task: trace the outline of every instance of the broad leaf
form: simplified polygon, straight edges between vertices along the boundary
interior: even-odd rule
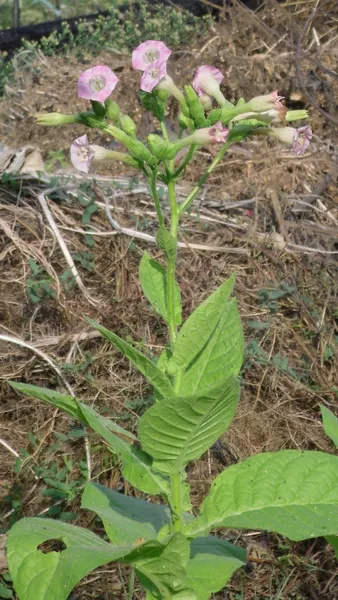
[[[332,546],[335,552],[337,558],[338,560],[338,536],[328,536],[326,539]]]
[[[331,439],[338,449],[338,419],[328,408],[321,404],[321,410],[323,422],[324,431]]]
[[[140,544],[147,541],[156,539],[161,528],[170,522],[170,511],[166,506],[149,502],[122,494],[96,483],[89,482],[85,487],[82,499],[82,508],[90,510],[97,514],[101,519],[104,525],[106,533],[113,544]]]
[[[246,561],[246,552],[241,548],[237,547],[226,541],[212,536],[193,539],[191,543],[190,550],[190,559],[187,564],[186,571],[190,586],[196,591],[198,600],[208,600],[211,594],[221,590],[236,570],[245,565]]]
[[[91,408],[79,403],[83,414],[89,426],[107,442],[112,451],[118,455],[122,462],[122,466],[121,470],[124,477],[135,487],[146,493],[155,495],[160,494],[168,495],[169,491],[169,483],[165,478],[152,470],[152,458],[135,445],[131,445],[111,432],[108,425],[109,421],[104,417],[98,414]]]
[[[188,540],[181,533],[176,533],[170,538],[169,542],[165,545],[158,542],[148,542],[127,556],[125,562],[134,566],[141,584],[156,598],[168,599],[184,597],[175,594],[187,592],[189,587],[186,575],[185,568],[188,562],[190,549]],[[196,595],[193,590],[189,590],[191,600],[197,599]]]
[[[131,545],[115,546],[107,543],[88,530],[58,521],[41,518],[25,518],[16,523],[9,532],[7,546],[7,555],[9,568],[17,595],[22,600],[66,600],[75,585],[93,569],[126,556],[133,549]],[[64,545],[65,549],[59,548],[55,551],[39,550],[39,546],[50,539]]]
[[[220,385],[197,397],[186,397],[178,399],[164,399],[150,408],[139,421],[139,439],[144,450],[156,459],[156,468],[164,472],[179,472],[189,461],[197,459],[214,443],[227,428],[234,417],[239,397],[239,384],[231,377]]]
[[[234,285],[235,277],[233,276],[225,282],[199,306],[195,310],[185,322],[179,332],[175,343],[173,355],[168,366],[168,372],[172,375],[176,373],[178,369],[188,366],[195,357],[203,350],[221,317],[228,301]]]
[[[12,381],[8,381],[9,385],[14,389],[30,397],[36,398],[55,406],[67,413],[74,418],[84,423],[86,422],[77,403],[76,399],[69,395],[57,392],[57,391],[28,384]]]
[[[215,385],[231,375],[237,376],[242,366],[244,346],[243,332],[237,305],[236,299],[232,299],[224,308],[223,313],[208,342],[202,351],[197,355],[184,374],[181,389],[182,395],[188,395],[201,392],[211,386]]]
[[[216,478],[207,497],[202,504],[200,517],[185,526],[185,535],[196,536],[216,528],[223,527],[267,530],[279,533],[296,541],[314,537],[338,534],[338,457],[320,452],[287,450],[275,453],[268,453],[256,455],[240,464],[231,466]]]
[[[8,382],[12,387],[30,397],[36,398],[51,404],[66,412],[74,418],[80,421],[85,425],[89,424],[84,415],[82,409],[86,407],[86,405],[70,395],[57,392],[57,391],[28,384],[24,384],[17,382]],[[98,418],[104,420],[106,426],[110,431],[115,433],[130,441],[130,443],[136,440],[135,436],[133,434],[119,426],[112,421],[101,416],[92,409],[90,409],[91,413],[95,413]]]
[[[91,319],[87,318],[88,322],[122,352],[125,354],[125,355],[147,379],[162,396],[166,397],[170,397],[174,396],[174,392],[170,382],[166,375],[160,371],[156,365],[152,361],[137,350],[132,346],[115,334]]]
[[[168,324],[167,290],[167,272],[160,263],[150,258],[149,254],[145,251],[141,261],[139,271],[141,284],[144,294],[150,303],[154,308]],[[175,325],[178,326],[182,323],[182,312],[180,291],[176,281],[175,284]]]

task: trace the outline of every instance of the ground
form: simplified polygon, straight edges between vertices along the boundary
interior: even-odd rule
[[[274,2],[257,15],[237,6],[202,39],[172,52],[171,73],[179,85],[191,80],[193,68],[201,64],[215,64],[225,75],[223,90],[228,99],[249,98],[277,88],[291,108],[309,108],[313,137],[310,150],[300,159],[276,143],[251,140],[233,148],[218,167],[189,216],[184,219],[181,237],[190,247],[180,252],[177,268],[185,316],[234,271],[237,275],[235,290],[245,331],[246,346],[240,406],[233,424],[218,446],[188,469],[194,506],[198,506],[208,489],[212,478],[226,466],[259,452],[291,448],[336,451],[322,429],[320,403],[336,411],[338,346],[337,313],[337,137],[337,77],[332,71],[337,63],[337,10],[334,2],[325,2],[309,22],[310,11],[319,3],[309,2],[277,6]],[[51,357],[75,393],[132,431],[152,398],[148,386],[128,362],[90,329],[83,316],[90,315],[121,336],[138,341],[144,351],[158,355],[166,342],[165,329],[143,298],[138,280],[138,264],[147,243],[109,230],[101,198],[111,197],[115,215],[122,225],[154,234],[154,210],[144,185],[120,165],[104,167],[90,177],[78,177],[68,163],[69,142],[84,132],[80,125],[47,130],[35,124],[34,113],[54,111],[69,112],[84,108],[76,93],[76,79],[83,66],[74,55],[53,58],[37,55],[30,71],[21,71],[0,104],[4,145],[16,149],[27,143],[39,147],[48,169],[44,183],[22,177],[3,177],[0,189],[1,270],[0,287],[1,334],[20,338]],[[12,379],[64,390],[54,370],[37,353],[2,341],[0,347],[1,418],[0,437],[10,445],[10,451],[1,446],[0,466],[3,530],[20,516],[47,513],[102,532],[100,524],[78,506],[87,468],[83,432],[61,412],[13,392],[6,383]],[[338,597],[337,568],[333,552],[324,539],[295,544],[275,535],[223,531],[223,536],[247,548],[249,563],[217,597],[234,600],[293,599],[332,600]],[[122,110],[137,120],[141,139],[157,125],[142,116],[137,97],[139,74],[129,70],[129,56],[105,51],[95,59],[96,64],[109,64],[121,79],[116,98]],[[128,574],[112,566],[96,571],[76,588],[71,598],[125,598]],[[93,477],[106,485],[133,493],[121,479],[118,466],[95,436],[90,436]],[[71,281],[65,256],[43,215],[38,194],[56,186],[48,205],[78,269],[84,288]],[[212,158],[211,152],[203,147],[178,188],[183,197]],[[24,465],[19,469],[12,451],[24,452]],[[92,143],[109,143],[100,135],[90,133]],[[302,84],[297,78],[296,46],[301,41],[298,58]],[[175,118],[175,105],[168,114],[169,125]],[[162,257],[154,245],[149,248],[154,257]],[[84,236],[84,229],[106,234]],[[61,494],[57,482],[68,485]],[[133,597],[142,598],[136,586]],[[115,188],[109,186],[113,175]]]

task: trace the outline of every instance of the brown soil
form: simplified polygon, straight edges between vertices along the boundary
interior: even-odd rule
[[[181,250],[177,267],[185,316],[231,273],[237,272],[236,295],[244,325],[247,348],[243,372],[241,401],[235,420],[222,441],[221,451],[212,451],[188,469],[194,506],[199,504],[208,489],[211,479],[227,465],[259,452],[290,448],[335,451],[322,429],[320,403],[334,410],[337,405],[337,256],[337,121],[338,80],[330,72],[337,64],[335,3],[324,2],[304,36],[300,67],[305,88],[328,117],[317,110],[301,90],[296,74],[296,44],[315,1],[281,6],[274,4],[255,15],[239,7],[231,9],[231,17],[213,28],[208,38],[173,53],[172,75],[179,84],[190,81],[193,68],[201,64],[214,64],[225,74],[224,93],[231,100],[258,95],[277,88],[290,108],[309,108],[314,137],[309,153],[298,159],[277,144],[253,140],[232,149],[208,182],[205,196],[183,221],[181,240],[204,245],[204,249]],[[133,430],[151,392],[141,376],[101,338],[93,337],[83,315],[90,315],[123,337],[141,340],[145,351],[158,355],[166,342],[165,330],[142,296],[138,280],[138,263],[147,244],[135,238],[113,234],[95,238],[95,245],[88,248],[83,234],[73,231],[85,228],[80,195],[99,200],[90,177],[85,190],[71,168],[59,172],[60,188],[49,205],[70,253],[92,252],[93,267],[90,272],[77,263],[89,300],[76,285],[66,292],[60,278],[67,268],[65,257],[43,217],[36,194],[45,187],[27,178],[0,187],[0,253],[2,264],[0,283],[1,333],[23,339],[48,354],[59,366],[68,363],[62,372],[75,393]],[[4,530],[11,524],[12,499],[24,499],[20,515],[37,515],[54,503],[40,493],[47,487],[42,480],[35,481],[32,467],[62,466],[64,454],[75,462],[85,459],[83,440],[63,440],[54,452],[48,451],[57,433],[69,434],[72,428],[69,418],[47,406],[15,394],[6,383],[10,378],[64,390],[54,371],[37,355],[16,345],[0,342],[0,376],[2,393],[0,435],[14,450],[28,449],[29,457],[19,475],[14,472],[15,457],[0,445],[0,495],[5,499],[3,511]],[[251,568],[235,576],[220,599],[310,599],[331,600],[338,598],[337,567],[332,553],[324,539],[295,544],[273,535],[223,533],[248,548]],[[83,104],[76,98],[76,80],[83,67],[72,55],[66,59],[37,56],[29,69],[17,73],[17,83],[0,104],[6,146],[17,148],[27,143],[37,145],[46,160],[48,151],[68,150],[71,140],[84,132],[80,126],[45,130],[34,123],[35,112],[83,110]],[[95,59],[96,64],[108,63],[122,78],[116,96],[122,110],[137,120],[141,138],[154,129],[154,123],[142,117],[136,99],[139,75],[128,68],[129,58],[106,52]],[[149,196],[132,188],[114,198],[116,218],[125,226],[154,234],[154,212]],[[74,599],[95,598],[108,599],[107,589],[114,590],[114,598],[124,598],[122,580],[128,576],[114,565],[90,576],[74,591]],[[129,491],[113,461],[97,448],[97,439],[91,435],[93,477],[108,485]],[[33,258],[46,272],[56,296],[32,304],[27,289],[27,278],[32,276],[27,260]],[[96,174],[102,195],[112,195],[104,175],[114,176],[117,183],[125,182],[132,172],[115,165]],[[203,148],[185,174],[183,187],[191,186],[211,159],[210,151]],[[79,501],[62,505],[63,511],[76,510],[78,517],[72,522],[100,530],[89,513],[79,510]],[[89,226],[109,233],[103,206],[99,203]],[[103,144],[112,142],[90,130],[90,141]],[[270,292],[283,289],[285,294],[275,300]],[[151,245],[154,258],[162,255]],[[72,477],[81,477],[77,465]],[[320,199],[310,197],[315,189]],[[37,446],[27,435],[34,434]],[[85,333],[80,341],[73,335]],[[175,115],[172,105],[168,120]],[[331,183],[323,180],[331,173]],[[136,588],[134,598],[142,598]]]

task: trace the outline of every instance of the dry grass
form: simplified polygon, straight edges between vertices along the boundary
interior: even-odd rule
[[[236,418],[223,440],[220,452],[212,451],[189,469],[193,503],[197,506],[208,489],[211,479],[227,465],[258,452],[290,448],[334,450],[322,430],[319,406],[322,402],[334,410],[337,400],[337,237],[336,152],[337,134],[334,123],[309,106],[315,140],[309,152],[299,160],[280,147],[252,140],[232,149],[212,177],[192,214],[183,220],[181,239],[187,243],[203,245],[204,249],[182,249],[177,263],[185,316],[234,270],[237,274],[236,293],[245,329],[247,350],[242,379],[242,398]],[[129,402],[150,397],[148,386],[123,357],[90,331],[83,317],[89,315],[120,334],[143,342],[144,350],[157,356],[167,341],[161,320],[152,313],[141,294],[137,273],[142,251],[150,245],[134,237],[119,235],[108,227],[101,195],[111,197],[114,215],[123,226],[154,235],[154,210],[142,182],[129,189],[129,171],[120,180],[121,168],[116,165],[96,176],[99,195],[90,181],[87,190],[71,170],[58,172],[58,194],[46,199],[53,218],[71,255],[90,251],[94,255],[92,272],[76,264],[86,292],[75,286],[66,292],[61,279],[69,264],[42,211],[38,197],[49,185],[37,180],[18,178],[18,189],[3,184],[0,189],[0,253],[2,264],[0,283],[1,334],[14,336],[47,353],[60,368],[65,362],[79,367],[62,371],[74,393],[112,417],[127,419],[127,426],[135,430],[142,406],[136,407]],[[231,20],[220,23],[201,45],[174,53],[173,74],[181,82],[189,78],[192,66],[213,63],[225,73],[225,95],[231,99],[259,94],[278,87],[292,107],[308,105],[296,79],[296,46],[314,2],[291,2],[282,8],[271,1],[271,7],[253,16],[239,8],[231,12]],[[70,419],[48,407],[15,394],[7,385],[8,378],[64,389],[56,375],[34,352],[2,342],[0,348],[2,398],[0,435],[15,451],[27,447],[32,455],[18,476],[13,471],[15,457],[1,445],[0,477],[3,496],[16,487],[25,499],[24,515],[33,515],[47,509],[52,502],[41,495],[44,483],[35,479],[30,467],[49,464],[67,454],[74,459],[85,458],[84,440],[63,442],[53,457],[47,454],[55,432],[69,433]],[[248,548],[252,569],[235,577],[227,592],[218,598],[257,600],[315,599],[328,600],[338,598],[336,567],[332,553],[322,539],[295,545],[277,537],[253,533],[241,535],[238,542]],[[1,102],[7,145],[37,144],[43,151],[65,149],[81,129],[44,130],[36,126],[31,115],[38,111],[65,111],[77,107],[74,82],[81,67],[73,58],[37,61],[34,74],[24,73],[10,99]],[[305,32],[301,67],[306,89],[316,90],[316,100],[329,114],[338,97],[337,80],[313,64],[315,59],[329,70],[335,67],[337,24],[334,3],[324,2]],[[126,112],[138,119],[142,136],[153,129],[153,124],[141,119],[139,108],[134,106],[139,76],[130,72],[126,60],[119,59],[121,83],[118,99]],[[113,568],[87,578],[93,583],[76,588],[75,598],[106,597],[107,580],[116,597],[123,597],[120,574]],[[32,305],[27,293],[28,259],[32,258],[46,270],[56,296]],[[128,486],[120,480],[118,467],[101,451],[91,453],[93,476],[113,487]],[[84,240],[80,194],[98,202],[90,226],[96,246],[89,249]],[[204,148],[186,173],[180,190],[184,193],[212,157]],[[285,283],[290,291],[275,301],[261,290],[279,290]],[[91,515],[81,512],[76,522],[93,527]],[[112,190],[107,183],[111,177],[126,188]],[[39,442],[35,449],[27,440],[31,431]],[[104,54],[97,62],[107,60],[115,68],[114,60]],[[228,539],[237,540],[238,532],[225,532]],[[153,256],[161,258],[155,246],[150,246]],[[92,142],[106,142],[98,135]],[[330,172],[332,183],[323,181]],[[98,441],[90,435],[91,447]]]

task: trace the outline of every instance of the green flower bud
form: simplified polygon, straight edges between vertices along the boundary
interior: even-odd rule
[[[161,225],[157,232],[156,236],[156,240],[159,247],[161,249],[164,251],[168,259],[173,259],[176,257],[177,249],[177,240],[170,233],[166,228],[165,225]]]
[[[192,120],[184,115],[181,111],[178,116],[179,125],[181,129],[189,129],[193,130],[194,128],[194,124]]]
[[[66,115],[55,112],[53,113],[42,113],[35,115],[36,120],[37,124],[47,126],[60,126],[66,124],[71,124],[79,122],[79,115]]]
[[[158,90],[157,85],[153,90],[152,94],[158,97],[162,102],[166,102],[167,99],[169,95],[169,91],[163,89],[159,89]]]
[[[102,119],[105,117],[106,113],[106,109],[105,105],[100,102],[93,100],[91,100],[91,102],[92,108],[97,118]]]
[[[196,93],[191,85],[186,85],[184,89],[185,93],[186,101],[189,108],[190,114],[194,121],[198,127],[203,127],[207,126],[207,118],[206,120],[204,109]]]
[[[147,138],[147,144],[150,151],[158,160],[163,160],[167,158],[168,142],[163,139],[163,138],[159,136],[154,134],[150,134]]]
[[[290,110],[286,112],[285,119],[288,122],[303,120],[308,118],[308,111],[306,110]]]
[[[120,125],[123,131],[129,135],[134,138],[136,137],[136,125],[132,118],[127,115],[121,115],[120,118]]]
[[[114,122],[118,122],[118,121],[120,117],[120,109],[118,105],[110,99],[109,98],[105,101],[106,111],[106,117]]]

